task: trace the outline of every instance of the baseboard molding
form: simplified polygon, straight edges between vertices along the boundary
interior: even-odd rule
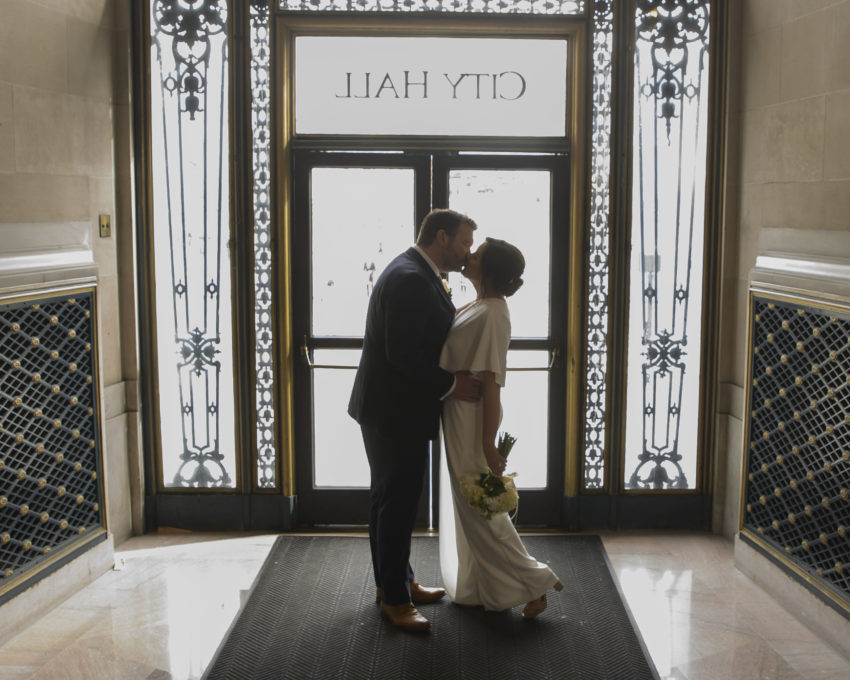
[[[734,543],[734,561],[737,568],[762,588],[775,600],[817,636],[837,650],[841,654],[850,659],[850,621],[830,606],[754,547],[736,536]]]
[[[30,587],[3,604],[0,608],[0,646],[9,640],[52,610],[68,598],[86,587],[114,566],[114,542],[111,534],[104,539],[55,571],[37,581]]]

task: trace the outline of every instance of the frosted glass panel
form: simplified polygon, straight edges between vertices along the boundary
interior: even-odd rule
[[[566,126],[567,41],[562,39],[323,36],[298,36],[295,41],[295,129],[297,134],[396,135],[480,135],[538,137],[565,137]]]
[[[500,431],[507,431],[518,439],[508,459],[507,472],[517,472],[518,476],[515,481],[518,489],[544,488],[547,484],[547,461],[549,424],[548,419],[549,375],[546,369],[548,362],[548,351],[513,351],[508,352],[508,371],[505,385],[501,395],[503,415]],[[510,370],[519,367],[539,367],[543,370],[523,371]]]
[[[317,336],[363,336],[367,307],[373,284],[390,260],[413,244],[415,231],[414,196],[414,170],[407,168],[313,168],[311,175],[312,250],[312,333]]]
[[[517,488],[545,488],[547,480],[548,420],[548,351],[510,351],[508,357],[508,373],[505,387],[502,392],[503,420],[499,430],[509,432],[518,439],[509,459],[508,472],[518,472]],[[314,410],[314,483],[317,488],[369,488],[370,474],[359,426],[346,412],[356,370],[315,368],[313,372]],[[318,365],[345,365],[356,367],[359,362],[360,350],[314,350],[313,362]],[[541,367],[539,371],[512,371],[518,367]]]
[[[317,368],[313,370],[314,416],[314,487],[334,488],[370,487],[370,473],[359,425],[347,413],[349,399],[360,357],[360,350],[314,350],[313,363],[319,365],[348,365],[353,369],[327,369]]]
[[[547,337],[549,333],[551,177],[549,171],[531,170],[454,170],[449,175],[449,207],[466,214],[476,221],[478,228],[475,234],[475,249],[487,237],[504,239],[518,247],[526,259],[523,287],[509,300],[513,337]],[[460,273],[450,273],[449,280],[454,304],[458,307],[474,298],[476,292]]]

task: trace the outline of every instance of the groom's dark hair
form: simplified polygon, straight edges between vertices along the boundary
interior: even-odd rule
[[[451,239],[455,236],[461,224],[468,223],[474,231],[477,227],[476,223],[472,219],[465,215],[450,209],[434,209],[425,216],[420,226],[416,243],[420,246],[430,246],[434,241],[438,231],[444,230]]]

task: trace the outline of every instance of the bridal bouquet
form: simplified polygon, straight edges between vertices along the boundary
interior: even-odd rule
[[[476,476],[467,476],[461,479],[460,483],[462,492],[469,502],[485,519],[490,520],[494,515],[516,509],[518,502],[518,494],[513,479],[517,473],[501,476],[497,476],[488,471]],[[497,442],[497,449],[502,457],[507,458],[516,441],[515,437],[504,431],[500,436]]]

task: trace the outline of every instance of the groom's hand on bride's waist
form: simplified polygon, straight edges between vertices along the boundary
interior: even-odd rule
[[[474,402],[480,400],[482,393],[482,386],[480,381],[472,376],[468,371],[462,371],[454,374],[455,380],[455,385],[453,390],[448,396],[457,399]]]

